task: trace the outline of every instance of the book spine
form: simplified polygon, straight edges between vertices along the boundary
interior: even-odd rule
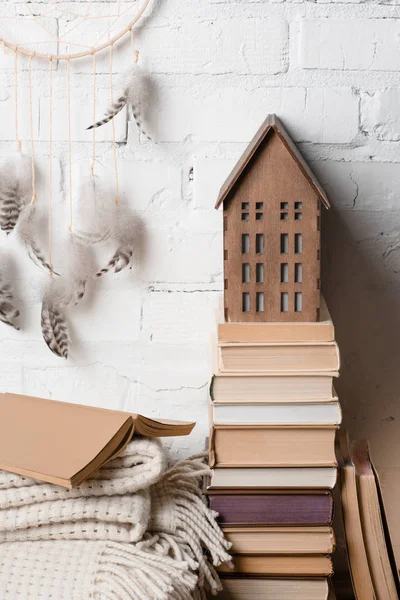
[[[215,467],[216,463],[215,446],[215,428],[211,426],[210,430],[209,443],[209,465],[211,468]]]
[[[215,401],[215,399],[213,393],[214,376],[215,378],[214,374],[211,379],[209,390],[209,397],[211,402],[214,403]]]
[[[331,525],[333,514],[333,503],[332,494],[300,495],[215,495],[209,494],[210,508],[219,513],[219,521],[222,526],[233,525],[262,525],[266,526],[291,525],[323,525],[327,526]]]

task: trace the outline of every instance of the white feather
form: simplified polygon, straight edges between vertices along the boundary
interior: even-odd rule
[[[143,235],[143,228],[142,221],[135,214],[125,207],[117,206],[113,227],[112,238],[116,243],[117,248],[107,265],[96,273],[94,277],[98,278],[102,276],[112,269],[117,273],[126,268],[133,265],[134,260],[138,257],[141,249],[141,243]]]
[[[18,238],[27,251],[28,254],[31,259],[37,266],[45,268],[48,271],[57,274],[49,263],[39,245],[38,240],[39,237],[36,216],[36,209],[35,204],[30,203],[22,209],[17,227]]]
[[[90,248],[76,240],[75,235],[72,233],[69,240],[68,247],[68,253],[65,278],[70,282],[70,287],[73,292],[73,299],[75,304],[82,300],[85,294],[87,287],[87,282],[93,275],[94,270]]]
[[[74,229],[73,227],[74,238],[76,242],[86,246],[100,244],[106,241],[111,236],[115,207],[114,197],[116,193],[103,183],[105,182],[96,175],[92,175],[82,181],[77,195],[74,201]]]

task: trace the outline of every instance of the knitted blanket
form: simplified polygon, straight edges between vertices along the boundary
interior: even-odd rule
[[[202,456],[194,457],[166,469],[166,460],[161,444],[155,440],[136,438],[121,455],[79,487],[69,490],[50,484],[0,471],[0,599],[5,600],[89,600],[167,600],[204,599],[207,593],[217,593],[221,588],[215,566],[230,560],[228,552],[229,547],[215,521],[216,514],[206,506],[200,491],[203,478],[210,472]]]

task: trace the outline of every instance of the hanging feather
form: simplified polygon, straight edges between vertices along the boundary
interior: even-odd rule
[[[145,75],[136,62],[127,75],[125,75],[125,83],[122,87],[124,91],[112,105],[108,109],[104,118],[98,121],[86,129],[91,129],[99,127],[109,122],[126,106],[131,107],[132,113],[139,131],[148,139],[152,142],[152,139],[144,129],[141,113],[141,107],[145,102],[147,94],[147,83]]]
[[[8,235],[12,232],[16,225],[22,208],[31,199],[32,187],[32,178],[31,159],[19,151],[15,156],[5,162],[0,170],[0,228]]]
[[[109,187],[105,186],[102,180],[95,175],[90,175],[90,177],[84,180],[79,189],[76,200],[76,205],[74,208],[74,222],[79,223],[78,227],[74,227],[73,234],[74,240],[84,246],[98,245],[108,240],[111,235],[112,227],[113,213],[115,209],[115,204],[112,199],[115,192],[111,191]]]
[[[41,315],[41,326],[43,338],[51,351],[58,356],[64,358],[68,358],[70,341],[66,316],[66,308],[71,301],[73,293],[67,281],[63,279],[56,279],[52,278],[49,283],[43,297]]]
[[[91,254],[87,246],[81,244],[80,240],[75,237],[75,233],[72,233],[69,240],[66,279],[70,281],[70,288],[73,292],[73,300],[76,305],[82,300],[86,292],[88,279],[92,276],[93,272]]]
[[[36,240],[38,239],[38,233],[35,220],[35,215],[36,211],[35,204],[30,203],[22,209],[17,228],[18,237],[20,241],[26,249],[29,256],[36,265],[44,268],[55,275],[58,275],[46,259]]]
[[[15,308],[14,299],[12,291],[12,287],[9,280],[6,272],[4,268],[0,268],[0,321],[18,330],[21,328],[15,323],[15,320],[20,314],[19,310]]]
[[[132,265],[135,252],[138,250],[139,241],[141,234],[141,221],[132,213],[118,206],[116,210],[112,236],[117,243],[117,249],[107,265],[96,273],[95,276],[97,278],[101,277],[112,269],[117,273]]]

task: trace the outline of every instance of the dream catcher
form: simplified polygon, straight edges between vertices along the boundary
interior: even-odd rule
[[[89,0],[85,9],[80,1],[76,13],[62,1],[47,3],[44,14],[36,14],[29,0],[24,0],[25,17],[3,17],[0,21],[0,42],[4,47],[4,52],[14,59],[14,94],[16,151],[0,166],[0,228],[4,243],[8,236],[16,236],[35,266],[49,273],[49,279],[42,294],[41,327],[44,340],[51,351],[58,356],[67,358],[69,354],[68,311],[84,297],[88,284],[112,271],[117,273],[132,266],[137,254],[140,235],[140,221],[128,206],[120,204],[115,119],[125,108],[135,121],[140,135],[151,141],[143,122],[143,107],[146,103],[147,77],[139,65],[139,54],[134,47],[134,27],[146,9],[150,1],[95,3]],[[52,196],[54,111],[57,101],[54,89],[56,68],[58,79],[62,74],[67,95],[67,138],[66,149],[69,180],[69,207],[65,218],[67,234],[66,262],[60,268],[53,264],[53,200]],[[87,61],[92,70],[93,106],[91,121],[87,123],[88,136],[91,136],[92,156],[90,169],[78,186],[77,201],[74,207],[73,156],[73,145],[71,133],[71,74],[73,61]],[[38,195],[36,183],[37,167],[35,157],[34,105],[32,75],[35,63],[47,69],[49,108],[49,151],[47,199]],[[19,309],[16,303],[4,248],[0,257],[0,322],[19,330]],[[112,188],[96,170],[96,132],[103,127],[111,128],[115,179]],[[113,68],[116,50],[124,47],[123,40],[130,36],[129,53],[129,68],[121,81],[114,83]],[[97,97],[98,59],[106,64],[110,74],[110,95],[108,104],[101,105]],[[93,267],[93,251],[106,242],[114,248],[105,264],[99,268]],[[46,202],[48,233],[47,247],[41,241],[37,206]],[[22,108],[19,84],[22,75],[28,80],[29,111]],[[21,139],[19,117],[22,111],[29,114],[29,138]],[[21,39],[14,38],[21,24]],[[92,45],[83,44],[81,40],[93,41]]]

